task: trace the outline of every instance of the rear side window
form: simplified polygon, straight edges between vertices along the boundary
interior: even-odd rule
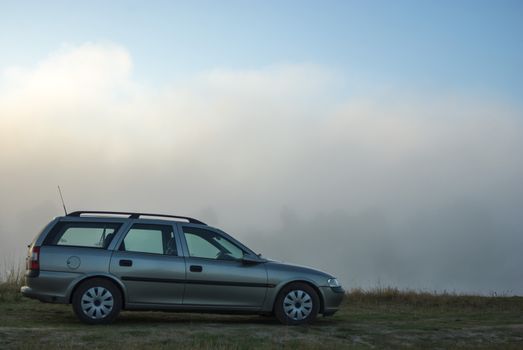
[[[121,225],[120,223],[112,223],[102,222],[98,223],[88,222],[59,222],[50,232],[44,241],[44,245],[69,246],[100,248],[107,248]]]
[[[154,254],[177,255],[176,243],[172,226],[166,225],[140,224],[134,224],[128,232],[120,246],[120,250],[125,251],[147,253]]]

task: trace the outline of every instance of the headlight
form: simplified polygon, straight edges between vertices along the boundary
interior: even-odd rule
[[[328,283],[329,287],[339,287],[340,285],[337,279],[335,278],[331,278],[327,280],[327,285]]]

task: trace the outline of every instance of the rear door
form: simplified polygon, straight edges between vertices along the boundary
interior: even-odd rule
[[[189,224],[180,224],[186,257],[186,273],[187,277],[184,301],[184,305],[202,305],[218,307],[232,307],[258,309],[262,306],[267,288],[267,276],[265,264],[246,264],[242,262],[243,254],[247,253],[240,245],[229,237],[216,230],[199,225]]]
[[[164,222],[158,223],[144,222],[140,220],[136,220],[120,240],[112,256],[110,266],[110,272],[120,278],[127,288],[127,303],[132,304],[181,304],[184,292],[185,274],[185,259],[180,253],[180,239],[176,231],[176,226]]]

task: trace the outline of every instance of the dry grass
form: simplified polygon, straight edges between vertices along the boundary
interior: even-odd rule
[[[350,290],[347,294],[347,302],[350,304],[397,304],[408,305],[416,307],[476,308],[493,307],[499,308],[510,307],[511,303],[510,300],[517,297],[500,296],[496,295],[488,296],[465,294],[444,291],[440,292],[436,291],[432,292],[415,290],[403,290],[393,287],[377,287],[372,289],[366,290],[359,288]]]
[[[21,296],[19,292],[21,287],[24,282],[24,270],[25,268],[22,263],[4,263],[0,272],[0,302],[11,301],[19,300]]]

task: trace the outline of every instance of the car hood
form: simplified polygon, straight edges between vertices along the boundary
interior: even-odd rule
[[[308,266],[293,264],[274,260],[266,259],[267,260],[266,264],[268,272],[275,271],[284,271],[288,273],[293,273],[297,274],[302,275],[312,276],[324,279],[333,278],[335,277],[330,274],[325,272]]]

